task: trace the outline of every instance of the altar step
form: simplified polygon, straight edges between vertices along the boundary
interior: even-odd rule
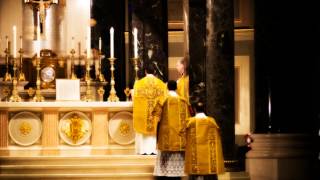
[[[153,179],[153,175],[152,175],[155,158],[155,156],[129,155],[106,155],[104,156],[74,157],[50,156],[46,157],[42,156],[36,157],[0,157],[0,179],[20,179],[25,178],[30,179],[124,179],[133,180],[137,179],[142,180]]]

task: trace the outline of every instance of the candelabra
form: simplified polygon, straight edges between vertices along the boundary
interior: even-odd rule
[[[114,61],[117,59],[115,58],[112,57],[108,58],[110,62],[111,79],[110,82],[111,87],[108,99],[108,101],[112,102],[116,102],[120,100],[119,99],[116,94],[115,86],[114,73],[115,68],[114,67]]]
[[[70,53],[71,53],[71,64],[72,62],[71,69],[71,79],[77,79],[77,75],[75,73],[75,66],[74,68],[75,65],[74,60],[75,62],[74,54],[76,53],[74,49],[72,49]]]
[[[97,80],[101,82],[105,82],[106,81],[104,75],[103,76],[101,69],[102,69],[101,66],[102,68],[102,63],[101,63],[103,56],[102,57],[102,53],[103,52],[99,51],[99,64],[98,73]]]
[[[22,48],[21,47],[19,51],[20,57],[20,61],[19,76],[18,81],[25,81],[26,79],[25,78],[25,74],[23,72],[23,54],[24,52]]]
[[[36,67],[37,73],[36,86],[36,90],[35,95],[33,99],[33,101],[37,102],[41,102],[44,101],[44,97],[41,95],[40,84],[41,86],[40,73],[40,57],[35,57],[36,59]]]
[[[14,56],[13,62],[14,60],[13,65],[13,83],[12,94],[10,98],[9,99],[10,102],[20,102],[21,100],[21,98],[18,93],[17,86],[17,74],[16,76],[17,65],[16,60],[17,60]]]
[[[10,42],[8,42],[8,46],[5,50],[4,53],[5,51],[6,66],[6,72],[4,77],[4,81],[12,81],[11,74],[9,72],[9,66],[10,50]]]
[[[135,80],[138,80],[138,71],[139,69],[138,64],[139,58],[137,57],[133,57],[135,58],[132,58],[134,64],[135,76]]]
[[[90,86],[91,81],[90,72],[90,64],[89,60],[91,59],[87,58],[86,63],[86,67],[85,78],[84,78],[86,82],[86,94],[83,99],[83,100],[88,102],[91,101],[92,101],[92,94]]]

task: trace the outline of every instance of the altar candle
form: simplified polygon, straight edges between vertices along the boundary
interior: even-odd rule
[[[87,28],[87,59],[89,59],[91,55],[91,41],[90,43],[91,40],[91,36],[90,38],[91,34],[91,30],[89,25]]]
[[[138,31],[137,33],[137,28],[134,28],[133,34],[134,38],[134,58],[138,58],[138,43],[137,45],[138,41],[137,43],[138,39],[137,41],[137,35]]]
[[[72,49],[76,48],[74,46],[74,37],[72,37],[71,42],[71,49]]]
[[[114,29],[112,26],[110,29],[110,57],[113,58],[114,58]]]
[[[100,36],[99,38],[99,51],[101,52],[102,45],[102,41]]]
[[[41,50],[40,45],[40,26],[38,26],[37,29],[37,39],[36,43],[37,49],[37,57],[40,58],[40,48]]]
[[[23,40],[21,35],[20,38],[20,49],[23,49]]]
[[[16,26],[13,26],[13,58],[16,58],[17,57],[16,50]]]

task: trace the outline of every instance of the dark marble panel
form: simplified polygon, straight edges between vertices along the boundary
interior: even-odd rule
[[[139,74],[140,77],[144,76],[144,64],[150,62],[156,62],[157,65],[160,71],[157,71],[157,76],[167,82],[168,74],[168,44],[167,5],[167,1],[157,0],[130,0],[128,6],[129,4],[129,38],[130,42],[133,42],[132,32],[135,27],[138,29],[138,53],[140,58],[139,69],[140,69]],[[130,71],[131,83],[134,81],[134,75],[133,64]],[[130,57],[133,57],[133,43],[130,43],[130,53]],[[151,59],[148,55],[148,51],[150,55],[150,51],[152,51]]]
[[[106,58],[102,60],[102,73],[104,74],[107,81],[110,82],[110,64],[107,58],[110,56],[110,32],[109,34],[110,27],[114,27],[115,31],[114,36],[115,41],[114,44],[114,54],[116,59],[115,64],[115,72],[114,70],[116,86],[117,95],[121,100],[125,100],[125,95],[123,91],[126,85],[125,76],[125,39],[124,35],[125,29],[125,1],[111,0],[106,1],[104,0],[92,0],[91,18],[96,19],[96,25],[91,29],[92,34],[91,41],[92,48],[98,49],[99,36],[102,38],[102,51],[106,56]],[[108,84],[105,89],[105,93],[104,97],[105,101],[109,95],[110,88],[110,84]]]

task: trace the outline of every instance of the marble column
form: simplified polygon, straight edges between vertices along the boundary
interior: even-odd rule
[[[144,64],[149,63],[156,63],[158,67],[157,75],[161,80],[167,81],[168,75],[168,34],[167,1],[159,0],[129,0],[128,8],[129,12],[129,41],[130,53],[129,57],[133,57],[133,38],[132,34],[133,28],[137,28],[138,32],[138,53],[140,58],[139,69],[140,69],[139,74],[140,77],[144,76]],[[133,64],[131,62],[131,67],[129,73],[131,78],[129,82],[133,82],[134,76]]]
[[[8,112],[6,111],[0,111],[0,128],[1,126],[0,131],[0,149],[3,148],[7,148],[8,146],[9,139],[8,130]]]
[[[43,128],[42,139],[42,143],[43,147],[53,147],[57,148],[59,144],[59,134],[58,129],[59,131],[58,125],[59,121],[58,112],[56,111],[45,111],[43,115]]]
[[[207,114],[215,118],[221,129],[223,147],[223,151],[226,162],[231,162],[234,158],[235,139],[234,120],[234,37],[233,33],[234,29],[233,22],[233,0],[189,0],[189,30],[190,78],[191,103],[195,103],[200,100],[205,102]],[[232,166],[227,163],[227,167]]]

